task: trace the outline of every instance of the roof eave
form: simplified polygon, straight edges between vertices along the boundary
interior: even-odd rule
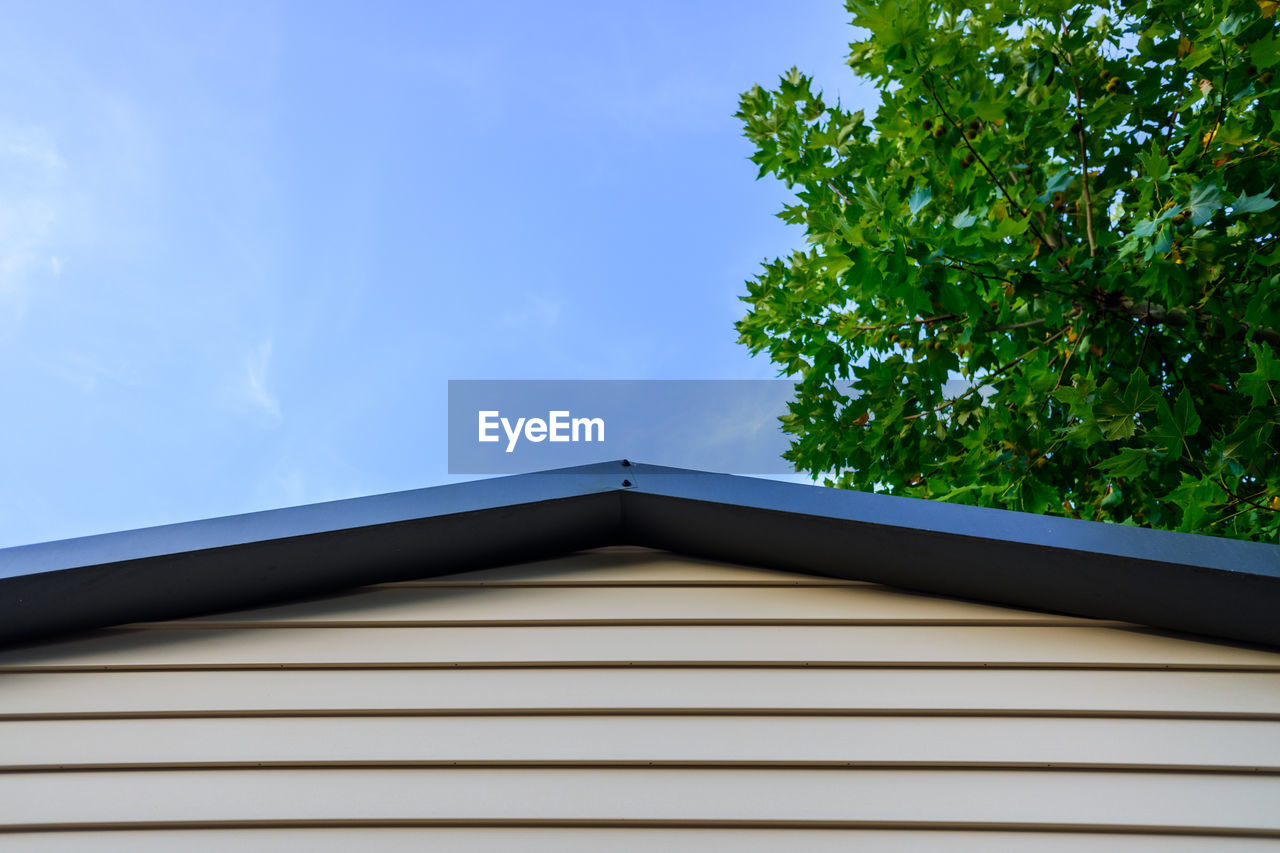
[[[1280,547],[624,462],[620,461],[3,550],[0,563],[0,643],[22,642],[126,622],[169,619],[324,593],[360,585],[452,573],[614,544],[646,545],[714,559],[861,580],[1009,605],[1126,621],[1227,639],[1280,647]]]

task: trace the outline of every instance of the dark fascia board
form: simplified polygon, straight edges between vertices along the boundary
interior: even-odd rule
[[[0,643],[23,642],[127,622],[169,619],[322,594],[370,583],[436,576],[616,544],[644,545],[712,559],[880,583],[1008,605],[1130,622],[1227,639],[1280,647],[1280,546],[1143,529],[617,461],[594,465],[0,550]]]
[[[625,524],[635,543],[710,558],[866,581],[1011,606],[1132,622],[1153,627],[1280,647],[1280,546],[875,494],[713,474],[691,477],[676,469],[638,466],[635,490],[624,505]]]
[[[573,550],[615,544],[619,535],[621,508],[617,463],[480,481],[65,540],[0,550],[0,645],[138,621],[153,621],[248,607],[323,594],[360,585],[438,575],[553,556]]]

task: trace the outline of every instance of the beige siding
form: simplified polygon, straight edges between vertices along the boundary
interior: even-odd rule
[[[137,625],[0,653],[0,830],[0,848],[24,850],[420,849],[425,843],[451,850],[829,849],[1068,850],[1162,851],[1275,849],[1280,843],[1280,653],[1160,634],[1128,626],[920,595],[877,586],[714,564],[638,549],[610,549],[563,559],[416,583],[379,585],[332,598],[171,623]]]
[[[300,710],[387,713],[442,711],[545,709],[559,711],[587,708],[616,712],[635,709],[692,711],[702,709],[729,708],[762,712],[807,710],[820,713],[1027,714],[1038,711],[1058,716],[1182,715],[1280,718],[1280,672],[1143,669],[1007,669],[963,667],[857,668],[856,674],[811,666],[750,667],[634,667],[625,662],[585,667],[480,667],[289,669],[283,668],[44,672],[3,671],[0,714],[75,715],[181,714],[196,708],[203,712],[293,713]]]
[[[349,762],[453,763],[460,762],[621,763],[740,762],[860,767],[900,764],[1027,765],[1158,768],[1211,766],[1243,770],[1280,766],[1280,740],[1271,721],[1010,717],[995,725],[983,717],[883,716],[879,717],[719,716],[657,716],[632,713],[624,716],[372,716],[343,730],[341,739],[334,739],[334,721],[326,717],[242,717],[12,721],[0,727],[0,752],[6,764],[39,767],[244,763]]]
[[[1266,853],[1274,853],[1278,846],[1274,840],[1251,838],[1196,837],[1095,834],[1088,835],[981,831],[953,832],[890,830],[770,829],[682,829],[591,827],[559,828],[536,827],[400,828],[362,826],[358,828],[249,828],[233,830],[118,832],[87,831],[74,833],[75,850],[97,853],[278,853],[283,850],[310,853],[350,853],[357,850],[384,853],[422,853],[429,850],[450,853],[492,853],[496,851],[527,853],[654,853],[658,851],[712,851],[732,853],[908,853],[937,850],[953,853],[1080,853],[1081,849],[1126,853]],[[25,853],[62,853],[70,848],[70,840],[63,834],[22,834],[19,847]]]

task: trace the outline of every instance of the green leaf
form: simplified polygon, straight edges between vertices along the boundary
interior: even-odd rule
[[[1241,31],[1247,24],[1252,15],[1248,15],[1241,13],[1237,13],[1224,18],[1219,24],[1218,31],[1223,37],[1231,38]]]
[[[1188,70],[1194,69],[1210,59],[1214,54],[1215,51],[1209,47],[1202,47],[1189,54],[1186,58],[1182,60],[1182,67]]]
[[[1042,202],[1048,201],[1053,197],[1055,193],[1064,192],[1068,189],[1075,179],[1075,173],[1070,169],[1065,169],[1057,172],[1050,176],[1045,190],[1041,195],[1037,197],[1037,201]]]
[[[1188,532],[1202,528],[1212,517],[1211,507],[1221,499],[1222,491],[1217,484],[1206,478],[1197,477],[1184,473],[1178,486],[1170,492],[1168,499],[1170,504],[1182,511],[1182,517],[1177,529],[1184,532]]]
[[[931,201],[932,195],[931,191],[926,187],[918,187],[908,198],[908,204],[912,218]]]
[[[971,214],[968,207],[963,211],[955,215],[951,221],[952,226],[958,229],[964,229],[972,227],[977,222],[977,217]]]
[[[1133,448],[1124,448],[1116,455],[1095,464],[1094,468],[1118,479],[1131,479],[1139,476],[1147,471],[1147,463],[1150,451],[1145,449]]]
[[[1183,444],[1183,433],[1176,427],[1172,412],[1167,403],[1162,400],[1157,410],[1158,416],[1158,423],[1147,431],[1146,436],[1160,452],[1172,455],[1176,458],[1182,456]]]
[[[1134,373],[1122,392],[1114,379],[1110,380],[1099,390],[1094,408],[1104,437],[1108,440],[1123,440],[1132,437],[1136,431],[1136,417],[1141,413],[1155,408],[1159,399],[1158,392],[1150,386],[1145,374]]]
[[[1272,187],[1251,196],[1242,192],[1230,203],[1233,213],[1237,215],[1248,213],[1264,212],[1276,206],[1277,202],[1269,197]]]
[[[1194,401],[1188,388],[1184,387],[1177,398],[1173,407],[1173,423],[1175,427],[1182,435],[1187,437],[1194,436],[1200,428],[1201,420],[1196,410]]]
[[[1150,237],[1155,233],[1159,223],[1155,220],[1144,220],[1134,227],[1132,232],[1132,236],[1141,238]]]
[[[1191,197],[1186,205],[1191,214],[1191,221],[1193,226],[1199,226],[1208,221],[1216,211],[1223,206],[1222,200],[1223,196],[1222,191],[1215,181],[1209,180],[1195,184],[1192,189]]]
[[[1154,180],[1161,180],[1169,173],[1170,169],[1168,158],[1161,152],[1158,144],[1153,142],[1151,150],[1140,155],[1140,161],[1147,176]]]
[[[1001,120],[1005,114],[1005,109],[1001,102],[997,100],[980,99],[971,105],[975,115],[980,119],[991,122]]]
[[[860,110],[851,115],[846,123],[841,127],[836,136],[835,143],[837,147],[843,146],[853,132],[861,126],[865,118],[864,112]]]
[[[1168,225],[1160,228],[1147,254],[1148,259],[1158,254],[1163,254],[1169,252],[1172,248],[1172,233]]]
[[[1176,458],[1183,456],[1187,446],[1187,439],[1197,433],[1202,422],[1196,411],[1194,401],[1188,389],[1184,387],[1171,408],[1162,398],[1158,403],[1156,410],[1158,418],[1157,424],[1147,431],[1146,436],[1160,451],[1170,454]]]
[[[1151,386],[1147,376],[1139,371],[1132,374],[1123,392],[1122,401],[1128,412],[1136,414],[1154,409],[1159,398],[1158,391]]]
[[[1240,458],[1247,458],[1253,451],[1257,444],[1258,438],[1257,425],[1246,421],[1224,438],[1221,443],[1221,456],[1228,461]]]
[[[1250,341],[1250,349],[1254,357],[1254,370],[1241,375],[1239,382],[1241,392],[1249,397],[1252,404],[1256,406],[1277,402],[1277,390],[1272,388],[1272,383],[1280,383],[1280,360],[1275,357],[1271,348]]]
[[[1109,441],[1125,440],[1130,438],[1136,433],[1136,424],[1134,418],[1127,416],[1110,419],[1104,423],[1100,422],[1102,436]]]
[[[1260,69],[1266,69],[1276,65],[1280,58],[1280,40],[1274,37],[1257,40],[1249,48],[1251,62]]]

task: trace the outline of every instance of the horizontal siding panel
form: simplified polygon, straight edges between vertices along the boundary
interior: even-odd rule
[[[159,625],[131,626],[0,653],[0,772],[0,829],[75,824],[77,831],[0,835],[0,849],[352,849],[549,850],[756,849],[1145,850],[1254,849],[1254,841],[1202,833],[1280,834],[1280,654],[860,584],[713,563],[628,547],[438,579],[370,587],[346,595]],[[391,828],[397,821],[524,821],[521,828]],[[838,824],[844,829],[786,829],[807,822]],[[306,829],[345,821],[368,823],[363,828]],[[779,620],[873,624],[776,625]],[[151,826],[103,834],[93,826]],[[745,834],[729,826],[777,822]],[[575,828],[546,828],[547,821],[580,822]],[[694,626],[697,620],[758,623]],[[178,828],[237,824],[197,833]]]
[[[787,583],[841,582],[840,580],[811,575],[750,567],[681,556],[662,551],[624,546],[598,549],[551,559],[450,575],[441,575],[410,583],[557,582],[623,583],[634,582],[701,582],[724,583],[758,582]]]
[[[761,669],[615,669],[337,670],[95,672],[19,674],[0,672],[0,714],[41,714],[315,709],[354,710],[505,708],[807,708],[815,710],[883,709],[1105,712],[1148,710],[1155,713],[1209,712],[1280,715],[1280,673],[1126,671]]]
[[[275,607],[211,615],[182,621],[175,625],[198,625],[210,622],[250,626],[257,621],[297,623],[335,621],[344,622],[558,620],[680,620],[701,619],[934,620],[945,621],[992,620],[1013,623],[1073,622],[1086,625],[1094,621],[909,593],[878,585],[862,585],[843,588],[820,587],[568,588],[373,588],[330,598]]]
[[[1202,766],[1280,770],[1280,722],[1078,719],[712,717],[329,717],[321,718],[253,718],[0,722],[0,769],[21,766],[237,763],[266,762],[647,762],[868,762]]]
[[[963,771],[775,770],[765,771],[635,769],[615,770],[398,769],[394,770],[311,770],[116,772],[0,775],[0,825],[48,824],[57,822],[444,818],[451,819],[578,819],[859,821],[1209,826],[1232,830],[1280,829],[1280,777],[1219,775]]]
[[[0,842],[25,853],[67,853],[91,850],[95,853],[208,853],[278,853],[283,850],[317,853],[422,853],[425,849],[457,853],[593,853],[652,853],[656,850],[733,851],[737,853],[773,853],[804,850],[808,853],[901,853],[905,851],[945,850],[949,853],[1076,853],[1086,848],[1097,853],[1203,853],[1208,842],[1219,853],[1275,853],[1277,842],[1271,839],[1088,834],[1080,835],[1055,832],[928,832],[868,830],[619,829],[517,828],[368,828],[204,830],[200,831],[130,831],[14,834],[0,838]]]
[[[618,661],[807,661],[811,662],[1087,664],[1169,666],[1280,667],[1279,653],[1111,628],[1005,627],[796,627],[678,627],[382,628],[188,630],[114,629],[86,638],[0,652],[0,666],[67,666],[269,664],[400,663]]]

